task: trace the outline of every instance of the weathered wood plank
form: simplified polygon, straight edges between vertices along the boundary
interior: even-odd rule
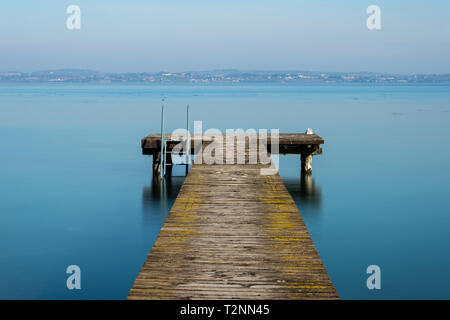
[[[292,134],[288,133],[284,134],[282,132],[279,136],[279,152],[283,154],[299,154],[305,151],[308,153],[308,149],[311,149],[311,152],[319,152],[318,146],[324,143],[324,139],[315,134]],[[159,150],[161,142],[161,134],[151,134],[141,139],[141,146],[144,154],[150,155]],[[200,141],[203,143],[210,142],[215,138],[211,135],[205,134],[191,134],[191,152],[194,152],[195,143]],[[270,132],[267,136],[267,142],[270,149],[271,139]],[[164,138],[168,140],[172,137],[167,133]],[[223,140],[226,141],[226,135],[223,135]],[[185,138],[181,137],[180,142]],[[255,138],[251,135],[252,139]],[[257,137],[255,136],[257,141]]]
[[[338,299],[337,293],[318,254],[295,204],[278,174],[272,175],[262,175],[260,169],[270,167],[262,164],[244,165],[200,165],[193,165],[165,222],[158,237],[128,295],[128,299]]]

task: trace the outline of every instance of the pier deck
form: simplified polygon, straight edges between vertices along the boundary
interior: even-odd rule
[[[325,142],[321,137],[315,134],[278,134],[278,145],[277,150],[272,150],[272,138],[271,133],[267,135],[267,151],[272,154],[276,153],[281,154],[299,154],[301,157],[301,167],[303,172],[310,174],[312,171],[312,156],[321,154],[323,149],[319,146]],[[150,134],[141,140],[142,151],[144,155],[153,155],[153,169],[154,175],[157,175],[159,171],[161,144],[161,134]],[[202,134],[193,134],[191,137],[190,150],[191,154],[194,154],[196,145],[206,145],[212,142],[214,138],[214,135]],[[167,150],[170,152],[177,143],[185,140],[185,136],[178,140],[172,140],[170,135],[166,134],[164,139],[167,141],[172,141],[167,143]],[[224,142],[225,142],[227,134],[221,136]],[[258,144],[258,136],[254,135],[252,136],[255,137]],[[247,141],[252,135],[247,135]],[[170,162],[170,159],[166,159]]]
[[[194,164],[189,173],[151,251],[129,293],[128,299],[337,299],[338,295],[317,252],[306,227],[292,198],[283,183],[278,173],[271,175],[261,175],[261,169],[270,167],[262,164],[218,165]]]
[[[319,136],[315,134],[309,134],[283,133],[279,135],[279,150],[280,154],[299,154],[311,152],[320,153],[320,145],[324,143],[324,140]],[[161,134],[151,134],[141,139],[141,146],[144,155],[152,155],[160,151],[161,139]],[[208,134],[193,134],[191,137],[191,151],[194,152],[195,141],[202,141],[202,143],[212,142],[213,136]],[[270,150],[271,134],[267,134],[267,139],[268,147]],[[165,135],[166,141],[170,139],[172,135],[167,134]]]

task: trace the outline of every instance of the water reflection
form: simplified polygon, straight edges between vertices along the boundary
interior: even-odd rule
[[[151,177],[149,186],[144,186],[142,189],[142,209],[144,218],[152,216],[159,215],[163,220],[167,216],[172,205],[175,200],[182,185],[185,177],[168,176],[164,179],[160,179]]]
[[[151,177],[149,185],[142,188],[142,210],[145,217],[153,217],[157,215],[164,219],[168,214],[177,196],[185,178],[184,176],[169,176],[164,179],[160,179]],[[287,189],[303,214],[320,212],[322,204],[322,191],[320,186],[316,185],[312,175],[300,175],[300,178],[286,177],[282,177]]]
[[[299,206],[301,210],[304,209],[314,209],[314,211],[320,211],[322,203],[322,192],[321,187],[316,185],[314,179],[312,175],[305,175],[301,174],[300,178],[284,178],[283,180],[287,188],[294,200]]]

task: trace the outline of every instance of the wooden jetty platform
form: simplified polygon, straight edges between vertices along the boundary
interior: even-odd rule
[[[215,164],[194,164],[188,174],[176,200],[151,250],[128,295],[128,299],[336,299],[338,295],[317,252],[306,227],[294,202],[278,174],[263,175],[261,169],[269,168],[270,164]],[[318,151],[318,145],[324,141],[318,136],[313,137],[286,135],[284,140],[280,139],[280,152]],[[158,135],[151,135],[142,140],[143,153],[157,156]]]
[[[321,137],[315,134],[278,134],[278,153],[283,155],[290,154],[299,154],[301,159],[301,169],[303,174],[312,174],[312,156],[322,154],[322,148],[319,146],[325,142]],[[160,155],[161,147],[161,134],[150,134],[141,140],[142,151],[144,155],[153,155],[153,173],[156,174],[160,170],[159,166],[161,161]],[[190,139],[190,152],[194,154],[196,144],[206,145],[212,142],[215,136],[208,134],[193,134]],[[181,141],[186,140],[185,136],[174,140],[169,134],[165,134],[165,139],[167,141],[167,146],[168,152],[171,152],[172,148]],[[273,155],[271,133],[266,136],[267,142],[267,151]],[[223,135],[223,141],[226,141],[226,135]],[[171,164],[170,157],[167,162]],[[246,135],[248,140],[251,135]],[[259,139],[257,135],[255,139]]]

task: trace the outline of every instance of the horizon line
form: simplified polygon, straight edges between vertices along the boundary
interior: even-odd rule
[[[150,74],[167,73],[198,73],[235,71],[238,72],[263,72],[268,73],[273,72],[273,73],[277,72],[281,73],[292,72],[319,73],[338,74],[373,74],[396,75],[449,75],[450,72],[436,73],[400,73],[385,71],[324,71],[301,69],[249,69],[227,68],[220,68],[197,70],[173,71],[166,70],[154,71],[104,71],[88,68],[83,68],[63,67],[65,68],[43,69],[32,71],[18,71],[16,70],[0,71],[2,73],[31,73],[44,72],[67,71],[85,71],[100,73],[118,74],[137,73],[146,73]]]

